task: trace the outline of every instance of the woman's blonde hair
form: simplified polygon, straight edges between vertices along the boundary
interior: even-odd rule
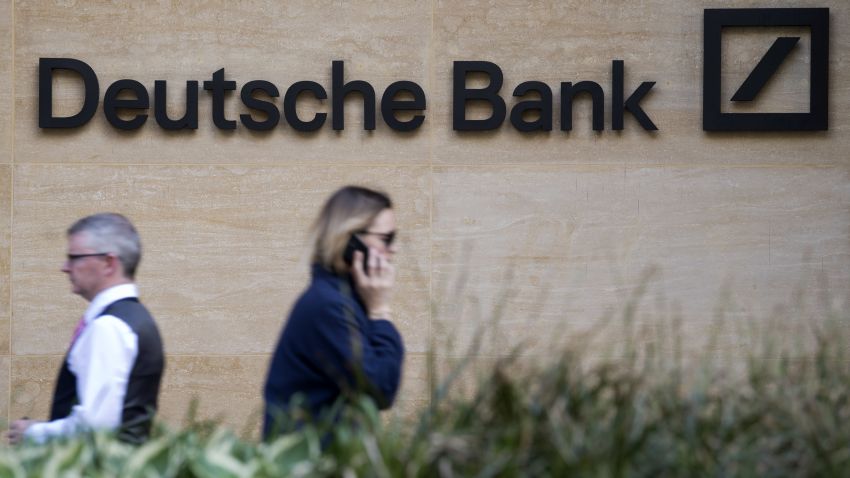
[[[341,275],[349,273],[349,265],[345,263],[343,256],[348,242],[353,233],[366,230],[378,214],[385,209],[392,209],[392,202],[387,194],[359,186],[345,186],[334,193],[324,205],[311,230],[312,234],[313,253],[311,259],[312,263],[322,265],[327,269]]]

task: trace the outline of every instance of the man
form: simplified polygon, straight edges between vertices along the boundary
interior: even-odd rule
[[[69,435],[79,431],[93,429],[116,429],[120,439],[138,444],[147,438],[155,411],[164,363],[162,342],[154,320],[139,300],[134,275],[141,256],[140,240],[136,230],[127,218],[118,214],[104,213],[86,217],[73,224],[67,232],[68,252],[62,271],[68,275],[74,293],[90,302],[72,337],[69,349],[57,380],[49,422],[22,419],[11,423],[9,440],[14,444],[25,438],[40,442],[55,436]]]

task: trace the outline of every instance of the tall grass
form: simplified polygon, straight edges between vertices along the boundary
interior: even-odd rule
[[[730,372],[727,363],[707,361],[691,366],[648,347],[627,346],[609,358],[588,358],[586,348],[566,346],[544,363],[527,363],[516,353],[492,363],[471,396],[451,392],[469,364],[463,361],[433,386],[431,404],[412,421],[383,422],[373,404],[365,397],[346,404],[340,422],[308,425],[266,444],[247,440],[220,426],[196,421],[180,431],[158,426],[151,440],[140,448],[123,444],[107,433],[89,434],[44,444],[0,449],[0,477],[52,476],[192,477],[370,476],[383,477],[551,476],[610,477],[809,477],[850,476],[850,365],[846,327],[850,314],[841,314],[815,322],[808,329],[813,346],[803,354],[774,348],[768,340]]]

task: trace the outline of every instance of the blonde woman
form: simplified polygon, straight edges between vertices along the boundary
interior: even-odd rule
[[[276,429],[276,419],[288,413],[294,397],[301,397],[303,407],[316,419],[323,417],[340,396],[356,393],[366,393],[374,398],[380,408],[389,408],[399,387],[404,351],[402,339],[393,323],[390,301],[396,275],[392,260],[397,248],[394,242],[396,232],[395,219],[390,198],[382,193],[358,186],[346,186],[333,194],[325,204],[313,226],[312,281],[293,306],[274,353],[264,391],[266,409],[263,434],[267,439]]]

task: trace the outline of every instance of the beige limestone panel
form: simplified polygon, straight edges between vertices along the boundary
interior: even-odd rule
[[[850,4],[842,1],[821,2],[811,1],[796,2],[795,7],[830,7],[832,23],[830,50],[830,131],[801,133],[710,133],[702,131],[703,8],[788,6],[745,2],[678,2],[670,0],[652,0],[645,2],[517,2],[510,0],[462,3],[438,0],[434,16],[433,102],[434,162],[455,165],[496,164],[635,164],[639,165],[796,164],[846,164],[850,123],[839,107],[850,102],[850,89],[843,86],[850,81],[850,71],[845,67],[850,49],[850,32],[834,25],[850,15]],[[506,121],[499,130],[484,132],[454,132],[452,124],[453,61],[484,60],[500,65],[505,79],[500,93],[509,107]],[[773,82],[753,107],[756,111],[783,111],[808,103],[808,51],[805,37],[797,52],[780,71],[782,80]],[[510,110],[519,100],[510,96],[518,84],[531,80],[542,81],[552,89],[554,101],[552,132],[520,133],[509,124]],[[644,81],[657,82],[640,104],[659,129],[655,132],[645,131],[627,111],[623,131],[611,130],[611,80],[613,59],[625,61],[625,97]],[[605,92],[605,130],[597,133],[590,129],[590,98],[576,98],[572,132],[561,132],[560,82],[597,81]],[[765,29],[757,34],[743,34],[744,40],[724,54],[724,84],[738,82],[747,62],[761,57],[775,37],[776,29]],[[491,111],[486,105],[471,103],[466,116],[472,119],[488,117]],[[469,87],[480,88],[488,83],[482,75],[468,78]]]
[[[401,386],[396,398],[398,402],[427,400],[430,394],[429,377],[430,372],[427,354],[419,353],[412,353],[405,356],[404,368]]]
[[[11,162],[13,149],[13,123],[14,119],[12,86],[13,72],[13,48],[14,44],[13,37],[13,2],[9,0],[0,0],[0,81],[6,90],[0,97],[0,111],[4,112],[0,116],[0,164]]]
[[[418,418],[420,413],[427,407],[430,397],[430,384],[429,380],[430,374],[429,362],[427,354],[416,353],[406,355],[404,365],[401,387],[391,408],[384,414],[385,420],[390,422],[397,421],[409,424]]]
[[[491,376],[494,368],[498,362],[498,358],[478,354],[465,356],[457,355],[456,351],[441,349],[436,352],[434,360],[434,370],[431,375],[435,387],[439,387],[445,394],[444,400],[452,400],[456,399],[471,400],[479,390],[482,383],[487,383]]]
[[[435,314],[433,334],[441,347],[455,354],[500,354],[519,346],[522,353],[544,354],[554,345],[596,331],[610,341],[623,338],[611,326],[625,322],[650,324],[682,317],[683,335],[695,349],[703,345],[717,315],[745,323],[767,319],[778,304],[793,304],[797,290],[812,301],[822,294],[844,300],[850,284],[850,243],[846,240],[850,222],[850,170],[845,167],[727,167],[705,168],[671,167],[508,166],[483,168],[469,167],[437,167],[434,178],[433,257]],[[475,337],[481,341],[480,348],[470,351]]]
[[[11,288],[10,271],[11,204],[12,195],[11,190],[12,181],[11,168],[7,166],[0,166],[0,355],[8,355],[10,351],[10,321],[11,317],[10,302],[10,292]]]
[[[56,378],[63,359],[63,355],[53,356],[11,356],[11,380],[9,414],[12,419],[23,417],[28,417],[39,420],[46,420],[49,416],[49,412]]]
[[[395,403],[390,410],[383,411],[381,417],[388,431],[396,431],[402,433],[406,433],[414,427],[418,425],[421,418],[421,414],[426,411],[429,404],[429,400],[403,400]]]
[[[418,353],[407,353],[405,358],[401,385],[391,408],[383,413],[383,418],[386,424],[402,426],[405,430],[420,417],[420,413],[426,409],[430,401],[430,386],[431,366],[428,354]]]
[[[7,356],[0,356],[0,422],[4,422],[9,421],[9,402],[11,395],[11,381],[10,379],[11,357]]]
[[[271,352],[293,301],[308,284],[307,230],[329,193],[347,183],[367,184],[386,189],[395,200],[400,244],[397,265],[396,321],[410,352],[425,352],[429,334],[429,270],[430,168],[421,167],[337,167],[332,170],[313,167],[18,165],[15,174],[15,226],[12,239],[17,251],[12,267],[14,287],[14,350],[16,354],[61,353],[85,303],[71,294],[66,278],[59,271],[65,251],[64,230],[77,218],[99,211],[120,211],[132,219],[141,233],[145,254],[137,277],[143,299],[158,321],[168,353],[189,354],[259,354]]]
[[[317,81],[331,96],[331,65],[333,60],[345,61],[345,81],[365,80],[375,88],[377,103],[388,85],[398,80],[416,81],[427,93],[431,3],[412,0],[367,2],[251,0],[247,2],[159,3],[121,4],[35,0],[15,3],[16,64],[17,158],[22,162],[281,164],[398,163],[419,164],[427,160],[430,102],[427,108],[425,125],[414,133],[396,133],[382,121],[380,106],[376,107],[376,131],[363,130],[363,103],[356,94],[346,100],[345,131],[332,131],[330,114],[319,132],[299,134],[285,120],[269,132],[250,131],[239,122],[235,131],[221,131],[213,125],[211,94],[202,87],[218,69],[225,68],[225,79],[236,82],[237,91],[227,93],[224,104],[225,118],[239,121],[239,115],[251,113],[258,121],[264,118],[242,106],[239,89],[250,80],[268,80],[280,90],[277,98],[264,97],[281,109],[285,92],[295,81]],[[168,115],[175,119],[184,116],[187,80],[199,81],[198,130],[167,133],[157,125],[152,108],[144,126],[133,132],[118,131],[107,123],[101,107],[91,121],[82,128],[62,131],[37,128],[38,87],[37,82],[38,61],[42,58],[76,58],[89,64],[98,76],[101,103],[109,84],[123,78],[141,81],[154,104],[154,80],[167,80]],[[69,72],[54,79],[54,106],[57,115],[74,115],[82,107],[82,82]],[[331,99],[319,102],[308,94],[298,101],[298,115],[308,121],[317,112],[331,113]]]
[[[188,425],[189,411],[193,404],[196,408],[196,418],[202,420],[215,420],[249,436],[257,436],[261,427],[263,406],[262,397],[262,388],[265,381],[269,359],[267,355],[245,356],[167,356],[167,366],[161,387],[159,419],[174,428]]]

